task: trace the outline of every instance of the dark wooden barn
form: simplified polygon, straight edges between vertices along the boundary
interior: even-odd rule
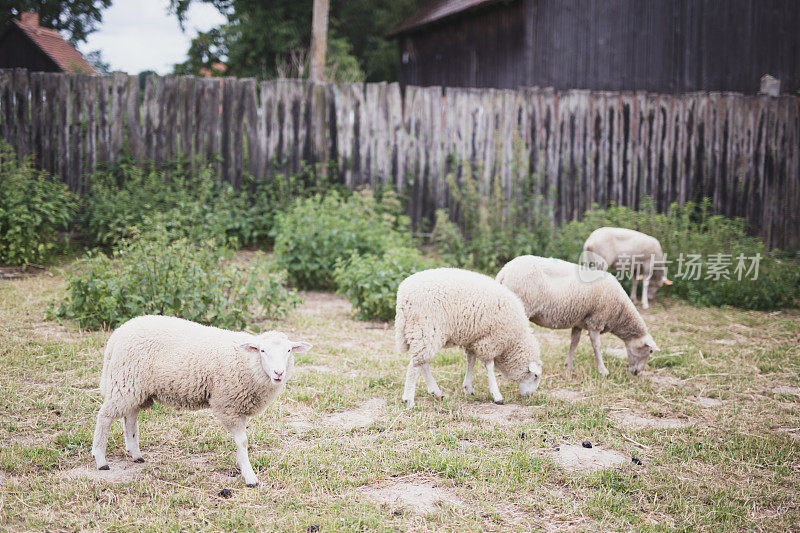
[[[12,19],[0,33],[0,68],[24,68],[30,71],[47,72],[58,72],[96,74],[95,70],[77,50],[56,31],[39,25],[38,15],[34,13],[22,13],[19,20]]]
[[[637,90],[665,93],[712,91],[758,92],[761,77],[767,73],[780,80],[782,93],[794,93],[800,89],[800,0],[434,0],[414,14],[391,34],[398,39],[400,59],[399,78],[402,85],[430,86],[516,88],[522,86],[552,87],[556,89]]]

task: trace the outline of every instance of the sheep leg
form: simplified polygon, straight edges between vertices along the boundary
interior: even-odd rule
[[[125,447],[132,457],[133,461],[137,463],[143,463],[144,461],[139,448],[138,417],[138,409],[131,411],[124,415],[124,427]]]
[[[405,385],[402,400],[406,403],[408,407],[413,407],[414,403],[415,391],[420,372],[420,367],[415,365],[413,357],[408,366]]]
[[[248,450],[248,444],[246,432],[246,417],[240,417],[225,415],[219,413],[215,413],[217,417],[225,428],[229,431],[233,438],[236,446],[236,463],[240,470],[245,482],[248,487],[254,487],[258,485],[258,479],[254,472],[249,459]]]
[[[485,363],[486,370],[487,372],[487,376],[490,392],[492,396],[495,403],[501,405],[504,403],[503,397],[499,389],[494,372],[494,362],[490,360],[490,361]]]
[[[638,281],[635,271],[632,274],[630,299],[634,302],[636,301],[636,297]]]
[[[107,462],[105,454],[110,427],[113,422],[116,418],[109,414],[110,410],[108,402],[104,402],[98,414],[95,431],[93,439],[92,451],[92,455],[95,459],[98,470],[109,470],[110,468]]]
[[[473,370],[476,360],[476,355],[470,351],[466,351],[467,359],[467,363],[465,375],[462,386],[465,394],[470,395],[474,395],[473,383],[472,385],[473,377]]]
[[[642,303],[642,309],[649,309],[648,290],[650,279],[649,277],[645,277],[642,282],[642,295],[641,299]]]
[[[571,342],[567,358],[565,362],[565,367],[568,373],[572,373],[574,370],[574,357],[577,346],[579,343],[582,330],[580,327],[573,327],[571,335]]]
[[[603,360],[602,356],[602,352],[600,342],[600,333],[596,331],[589,331],[590,338],[595,355],[598,371],[603,377],[608,376],[609,372],[605,366]]]
[[[420,368],[423,378],[425,382],[428,393],[432,394],[437,398],[441,398],[444,396],[440,389],[431,372],[429,364],[425,362]]]

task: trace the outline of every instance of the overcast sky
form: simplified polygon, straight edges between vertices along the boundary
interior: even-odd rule
[[[112,6],[103,11],[103,19],[96,32],[89,35],[87,41],[79,46],[81,52],[86,53],[98,49],[102,51],[103,59],[111,65],[112,70],[121,70],[133,74],[146,70],[154,70],[160,74],[170,73],[174,64],[184,61],[192,38],[196,36],[198,31],[205,31],[224,22],[224,18],[213,6],[197,1],[193,2],[188,12],[185,24],[185,32],[181,31],[176,16],[167,13],[169,0],[112,0]]]

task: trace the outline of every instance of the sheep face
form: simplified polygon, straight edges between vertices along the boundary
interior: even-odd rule
[[[526,397],[531,395],[538,387],[540,383],[542,372],[541,365],[535,362],[529,362],[528,369],[519,383],[519,388],[521,396]]]
[[[283,333],[267,332],[239,346],[242,350],[259,353],[263,369],[273,384],[279,384],[288,378],[287,371],[289,363],[293,353],[305,352],[311,348],[311,344],[301,341],[291,341]]]
[[[639,374],[643,368],[651,354],[655,351],[661,350],[649,334],[640,337],[626,341],[626,347],[629,364],[628,369],[634,376]]]

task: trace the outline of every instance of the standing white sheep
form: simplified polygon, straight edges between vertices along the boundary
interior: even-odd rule
[[[526,255],[515,258],[504,266],[495,279],[520,297],[525,307],[526,316],[537,325],[553,329],[563,329],[572,328],[571,344],[565,365],[569,371],[573,370],[574,353],[583,329],[587,329],[595,354],[598,371],[605,377],[609,373],[604,364],[600,344],[600,333],[610,332],[623,340],[626,346],[630,372],[635,375],[641,371],[651,353],[659,348],[648,332],[645,323],[617,279],[607,272],[592,270],[557,259]]]
[[[496,403],[501,404],[503,400],[494,373],[495,362],[504,377],[519,384],[520,394],[529,396],[538,386],[542,372],[539,345],[530,328],[521,302],[513,293],[488,276],[464,270],[451,268],[440,268],[418,272],[405,279],[398,287],[395,326],[396,348],[401,353],[409,351],[411,358],[407,371],[403,400],[410,406],[414,406],[415,388],[421,370],[429,393],[441,398],[442,393],[432,375],[429,364],[439,350],[448,346],[462,346],[467,353],[467,365],[463,388],[468,395],[473,393],[472,379],[474,362],[479,359],[485,364],[491,395]]]
[[[609,268],[630,270],[633,274],[630,298],[635,302],[638,280],[642,280],[642,308],[649,309],[649,300],[653,300],[658,289],[665,284],[671,286],[672,282],[665,276],[664,259],[661,244],[655,237],[630,229],[614,227],[601,227],[591,233],[584,245],[583,263],[593,262],[604,271]]]
[[[293,367],[293,353],[307,351],[312,345],[301,341],[291,341],[281,332],[271,331],[256,335],[210,327],[174,317],[148,315],[129,320],[112,333],[106,347],[100,387],[104,400],[98,415],[92,450],[98,469],[109,470],[105,454],[109,430],[113,420],[124,418],[125,447],[135,462],[144,462],[139,449],[138,412],[157,402],[180,409],[210,408],[218,420],[232,434],[237,450],[237,463],[248,487],[259,484],[248,457],[246,427],[248,418],[261,413],[283,390]]]

